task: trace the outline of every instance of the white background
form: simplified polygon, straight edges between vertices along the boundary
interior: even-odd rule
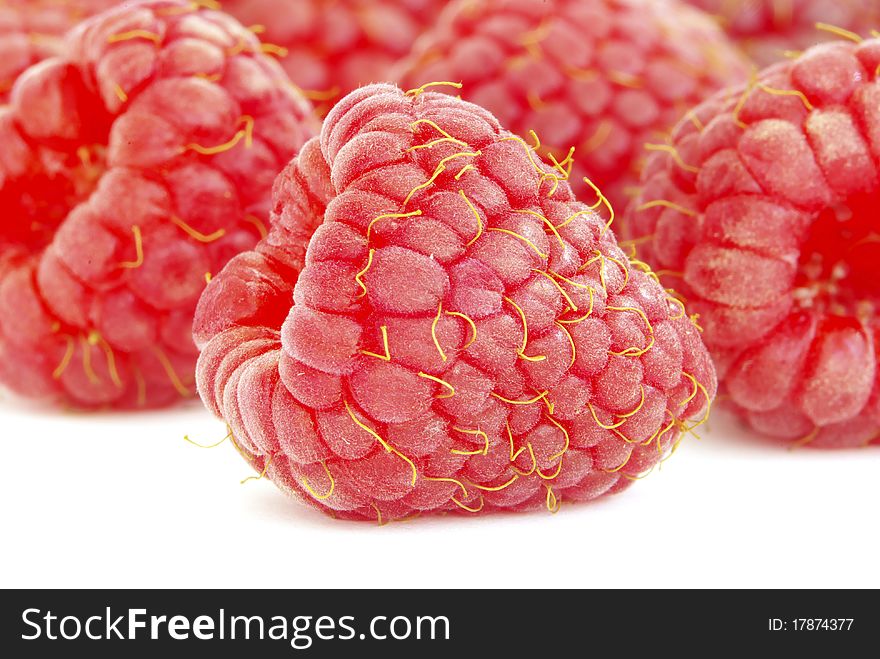
[[[196,404],[178,410],[136,415],[85,415],[43,410],[4,396],[0,403],[1,455],[0,496],[0,587],[498,587],[880,587],[880,479],[880,449],[833,453],[804,449],[794,451],[748,441],[734,420],[717,413],[701,443],[689,438],[663,467],[621,495],[587,505],[563,505],[562,512],[471,518],[424,518],[383,526],[333,521],[286,498],[267,481],[239,483],[252,472],[229,443],[206,451],[183,441],[184,433],[205,444],[221,439],[226,428]]]

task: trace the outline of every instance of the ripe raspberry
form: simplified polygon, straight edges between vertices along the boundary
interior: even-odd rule
[[[714,370],[696,330],[647,271],[631,266],[600,215],[575,199],[559,170],[543,165],[524,141],[504,130],[486,110],[442,94],[377,85],[355,90],[329,113],[319,140],[310,141],[277,182],[273,229],[254,251],[235,257],[206,290],[197,312],[195,334],[202,351],[197,372],[199,390],[209,409],[226,420],[239,451],[283,490],[329,514],[351,519],[398,519],[420,512],[524,510],[543,505],[555,510],[562,500],[583,501],[622,490],[674,448],[687,422],[703,418],[716,388]],[[306,252],[304,240],[317,227]]]
[[[63,35],[80,20],[118,4],[119,0],[3,0],[0,10],[0,103],[5,102],[17,76],[29,66],[61,51]]]
[[[869,28],[880,27],[880,7],[875,0],[750,0],[742,1],[720,0],[686,0],[717,18],[722,26],[746,51],[761,66],[768,65],[781,59],[786,51],[804,49],[833,37],[833,32],[828,30],[841,29],[856,32],[866,32]],[[825,29],[817,29],[817,24],[824,24]]]
[[[643,144],[662,141],[657,132],[668,130],[687,109],[723,86],[745,80],[749,68],[743,57],[716,26],[701,13],[678,2],[648,0],[463,0],[448,7],[435,28],[419,41],[412,56],[402,64],[397,76],[407,88],[432,80],[463,81],[463,98],[488,108],[510,130],[523,136],[533,129],[545,144],[542,153],[562,157],[575,145],[574,181],[588,175],[617,207],[624,208],[628,189],[637,182]]]
[[[272,180],[311,132],[308,102],[295,94],[277,63],[259,52],[259,40],[228,16],[199,8],[194,3],[164,0],[123,7],[94,18],[70,33],[63,53],[29,69],[15,82],[11,105],[0,110],[0,308],[0,381],[28,396],[56,398],[78,406],[162,405],[190,392],[197,352],[191,338],[192,314],[208,273],[217,273],[230,257],[256,244],[262,218],[268,218]]]
[[[434,0],[302,0],[280,3],[275,0],[222,0],[223,9],[235,16],[244,24],[256,26],[265,40],[281,47],[282,64],[295,83],[312,99],[323,114],[346,93],[364,84],[388,80],[390,67],[409,52],[417,37],[433,22],[444,3]]]
[[[724,93],[698,107],[675,131],[669,152],[652,154],[646,166],[642,193],[628,210],[628,225],[639,242],[645,241],[645,255],[686,297],[693,311],[698,312],[727,393],[753,428],[775,437],[825,447],[857,446],[875,440],[880,430],[880,389],[877,385],[877,230],[876,209],[880,199],[877,164],[880,153],[880,39],[857,43],[839,42],[816,46],[796,60],[767,69],[746,88]]]

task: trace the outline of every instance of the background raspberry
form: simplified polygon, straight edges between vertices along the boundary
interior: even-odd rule
[[[353,91],[329,113],[319,140],[309,142],[278,182],[272,231],[256,250],[234,258],[206,290],[197,312],[196,337],[203,349],[198,368],[199,391],[209,408],[228,422],[234,443],[251,464],[287,492],[329,514],[349,519],[399,519],[421,512],[483,512],[558,507],[561,501],[584,501],[621,490],[654,467],[705,414],[716,387],[713,368],[695,327],[644,268],[631,266],[600,215],[575,200],[560,168],[543,166],[525,142],[506,131],[483,109],[442,94],[416,91],[408,95],[388,84]],[[302,238],[316,228],[306,253]]]
[[[675,129],[672,152],[651,154],[646,167],[641,194],[628,211],[628,223],[641,252],[668,284],[685,294],[690,310],[698,312],[728,396],[754,429],[775,437],[821,447],[859,446],[876,440],[880,431],[880,398],[877,383],[877,206],[879,199],[877,163],[880,156],[880,39],[855,42],[841,41],[814,47],[794,61],[769,68],[746,87],[727,91],[702,105]]]
[[[354,88],[368,83],[388,80],[391,65],[408,53],[419,34],[432,24],[444,3],[437,0],[300,0],[293,2],[279,2],[275,0],[222,0],[222,7],[247,25],[257,26],[264,40],[282,47],[281,62],[291,78],[316,105],[323,114],[339,99]]]
[[[616,207],[624,208],[628,189],[637,182],[644,143],[663,143],[667,131],[687,109],[721,87],[745,79],[749,68],[744,58],[707,16],[681,3],[652,0],[463,0],[449,5],[435,26],[418,42],[412,55],[397,72],[406,89],[434,80],[463,81],[462,96],[491,110],[507,128],[523,136],[533,129],[544,143],[543,153],[552,152],[561,161],[572,146],[576,147],[573,181],[589,175]]]
[[[257,38],[227,15],[199,8],[191,2],[157,1],[113,10],[81,25],[69,38],[62,54],[28,70],[15,82],[10,105],[0,109],[0,374],[0,381],[28,396],[57,398],[78,406],[135,406],[163,404],[193,394],[192,377],[197,353],[191,337],[192,314],[208,275],[219,271],[231,256],[254,245],[265,228],[272,180],[312,132],[309,103],[293,90],[277,63],[262,53]]]
[[[120,0],[4,0],[0,5],[0,102],[5,101],[16,77],[30,65],[60,52],[64,34],[80,20],[118,4]]]
[[[686,0],[717,18],[724,29],[735,38],[751,57],[761,66],[781,60],[786,52],[805,49],[822,41],[833,39],[834,35],[830,32],[817,29],[816,24],[823,23],[865,35],[869,30],[880,27],[880,5],[874,0]]]

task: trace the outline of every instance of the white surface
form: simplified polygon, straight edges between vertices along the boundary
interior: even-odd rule
[[[24,409],[22,403],[5,398],[0,401],[2,472],[0,479],[0,587],[508,587],[879,587],[880,575],[876,554],[880,541],[880,482],[877,477],[880,451],[873,449],[841,453],[778,449],[744,441],[736,424],[719,414],[701,443],[690,438],[662,468],[623,494],[591,505],[566,505],[558,515],[426,518],[383,526],[335,522],[282,496],[268,481],[239,483],[252,472],[228,443],[207,451],[183,442],[184,433],[205,444],[222,438],[226,429],[195,404],[183,410],[137,415],[79,415]]]

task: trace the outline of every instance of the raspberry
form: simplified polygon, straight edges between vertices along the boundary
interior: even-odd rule
[[[720,23],[760,66],[768,65],[781,59],[786,51],[804,49],[833,37],[833,31],[845,30],[861,33],[870,28],[880,26],[880,8],[875,0],[750,0],[746,2],[732,2],[728,0],[686,0],[718,18]],[[817,30],[817,23],[823,28]]]
[[[63,35],[80,20],[117,4],[120,0],[4,0],[0,9],[0,103],[5,102],[17,76],[29,66],[61,51]]]
[[[202,352],[197,370],[198,388],[208,408],[228,422],[234,443],[255,468],[285,491],[327,513],[349,519],[398,519],[422,512],[525,510],[545,505],[554,511],[562,500],[581,501],[620,491],[659,462],[706,413],[716,388],[713,366],[696,330],[651,274],[629,263],[602,217],[574,197],[559,168],[546,167],[523,140],[504,130],[486,110],[443,94],[376,84],[353,92],[330,111],[319,138],[308,143],[276,184],[273,229],[256,250],[237,256],[207,288],[196,315],[195,335]]]
[[[628,226],[666,282],[676,285],[700,318],[727,394],[753,428],[774,437],[822,447],[856,446],[876,440],[880,427],[880,391],[876,385],[877,321],[877,205],[880,201],[877,166],[880,155],[880,39],[857,42],[837,42],[816,46],[794,61],[770,67],[743,89],[733,89],[706,102],[676,128],[670,152],[651,154],[645,170],[642,193],[628,211]]]
[[[255,25],[265,40],[281,47],[282,64],[292,79],[317,106],[322,115],[340,98],[360,85],[389,79],[389,70],[396,61],[407,54],[418,36],[432,23],[444,3],[433,0],[303,0],[279,3],[275,0],[223,0],[223,8],[247,25]]]
[[[153,1],[112,10],[83,24],[69,35],[63,54],[26,70],[13,87],[11,106],[0,108],[0,215],[0,381],[24,395],[58,400],[81,407],[159,405],[190,394],[197,352],[191,337],[192,315],[208,274],[218,272],[230,257],[255,245],[270,209],[273,178],[311,133],[308,102],[293,91],[277,63],[259,52],[259,40],[228,16],[184,1]]]
[[[430,80],[463,81],[465,99],[488,108],[510,130],[523,136],[534,130],[544,143],[543,154],[555,153],[560,160],[575,145],[574,181],[588,175],[616,207],[623,208],[630,187],[637,183],[643,145],[664,140],[657,134],[670,128],[686,110],[723,86],[745,80],[749,68],[742,56],[710,19],[682,3],[651,0],[463,0],[448,7],[433,30],[420,39],[412,56],[401,65],[398,76],[408,88]]]

